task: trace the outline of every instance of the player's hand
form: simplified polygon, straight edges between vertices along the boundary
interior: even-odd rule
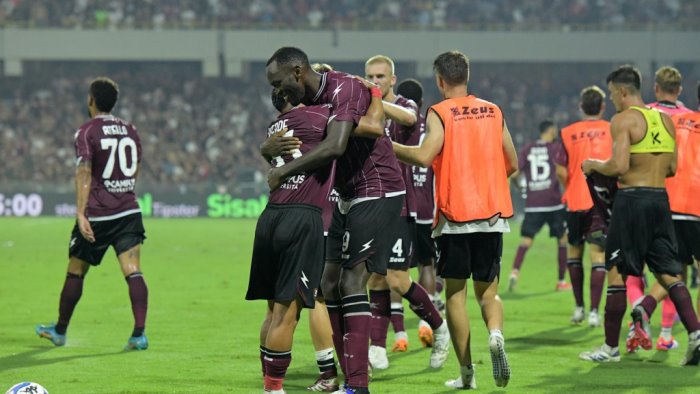
[[[79,230],[84,239],[92,243],[96,242],[95,241],[95,237],[90,223],[85,215],[77,215],[77,221]]]
[[[362,82],[366,88],[370,89],[371,88],[379,88],[379,85],[376,84],[360,76],[355,75],[355,78]]]
[[[283,182],[283,178],[281,173],[282,171],[278,168],[271,168],[268,172],[268,178],[267,176],[268,185],[270,189],[270,191],[273,191],[280,187]]]
[[[293,152],[301,147],[302,143],[297,137],[284,137],[284,135],[287,131],[287,127],[279,132],[272,135],[266,140],[263,143],[260,148],[262,156],[275,157],[292,154]]]
[[[589,175],[592,171],[593,173],[593,168],[596,163],[601,163],[602,161],[600,160],[592,159],[588,159],[582,162],[582,170],[585,175]]]

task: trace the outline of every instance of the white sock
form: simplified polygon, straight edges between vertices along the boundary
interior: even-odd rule
[[[501,330],[496,329],[490,330],[489,336],[496,336],[502,338],[503,338],[503,334],[502,334]]]
[[[318,361],[324,361],[333,359],[334,354],[333,352],[333,348],[329,348],[318,351],[315,352],[317,362]]]
[[[671,340],[672,336],[672,327],[662,327],[661,330],[660,336],[665,340]]]

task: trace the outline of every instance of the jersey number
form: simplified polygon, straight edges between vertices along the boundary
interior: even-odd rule
[[[402,239],[400,237],[396,242],[392,248],[392,252],[396,254],[397,257],[402,257],[403,251],[402,243]]]
[[[285,164],[284,159],[280,156],[278,156],[273,158],[275,168],[276,167],[280,167],[284,165]],[[295,149],[292,153],[292,159],[296,159],[302,156],[302,152],[298,149]],[[288,131],[282,136],[287,137],[291,137],[295,134],[293,129]]]
[[[532,181],[543,181],[547,180],[550,176],[551,172],[551,168],[549,162],[549,157],[547,153],[543,153],[538,154],[530,153],[527,157],[530,164],[530,177]]]
[[[109,149],[109,156],[102,175],[103,179],[110,179],[113,173],[115,162],[115,157],[118,151],[119,167],[124,176],[129,177],[133,176],[137,169],[137,149],[135,141],[131,137],[126,137],[121,139],[113,138],[106,138],[101,140],[101,147],[103,151]],[[129,165],[127,161],[127,148],[129,148],[131,158]]]

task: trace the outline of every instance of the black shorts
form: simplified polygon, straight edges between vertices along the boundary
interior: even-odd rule
[[[323,228],[321,210],[315,206],[300,204],[268,204],[258,220],[255,232],[248,289],[246,296],[247,300],[263,299],[284,302],[292,301],[298,297],[302,300],[304,307],[313,308],[323,269]]]
[[[436,256],[436,251],[435,242],[432,236],[432,224],[416,224],[416,238],[414,256],[414,260],[419,264],[423,264],[427,265],[432,264]]]
[[[76,220],[71,236],[68,253],[69,257],[75,257],[88,263],[94,266],[99,265],[108,248],[112,245],[117,256],[135,246],[143,243],[146,238],[141,213],[135,213],[116,219],[104,221],[90,221],[91,226],[95,237],[95,242],[91,243],[84,239],[80,232]]]
[[[693,258],[700,261],[700,221],[686,220],[673,220],[674,228],[678,246],[678,257],[681,262],[689,265],[693,265]]]
[[[387,267],[393,270],[406,270],[414,266],[415,234],[415,219],[411,217],[401,217],[396,229],[392,233],[394,234]]]
[[[618,190],[615,197],[607,240],[606,251],[606,269],[610,270],[614,265],[622,275],[642,276],[645,261],[650,271],[657,274],[680,275],[684,270],[683,265],[679,262],[677,254],[677,243],[666,190],[662,188],[628,188]]]
[[[444,234],[436,238],[437,252],[437,275],[443,278],[460,279],[467,279],[471,278],[476,281],[485,282],[492,282],[500,276],[503,234],[499,232],[487,233],[451,234]]]
[[[599,215],[595,209],[590,209],[586,211],[566,211],[566,224],[568,232],[568,243],[573,246],[579,246],[586,242],[600,246],[605,247],[607,229],[603,218]]]
[[[387,266],[392,248],[396,242],[396,230],[404,219],[400,215],[404,200],[404,195],[381,198],[361,202],[351,207],[347,214],[342,214],[336,205],[328,235],[326,247],[326,263],[339,263],[345,268],[351,268],[364,261],[368,271],[382,275],[386,275]]]
[[[521,227],[521,237],[534,238],[544,225],[545,223],[548,225],[550,237],[560,238],[566,233],[565,210],[563,209],[554,211],[538,212],[525,212],[525,217]]]

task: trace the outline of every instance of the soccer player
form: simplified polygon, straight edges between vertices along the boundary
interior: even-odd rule
[[[572,287],[565,281],[566,267],[566,244],[567,246],[564,206],[561,201],[561,191],[555,168],[554,160],[562,146],[556,140],[558,133],[558,127],[550,120],[545,120],[539,124],[540,137],[537,141],[527,144],[519,153],[519,169],[521,176],[525,178],[526,192],[525,215],[521,230],[521,242],[518,248],[509,280],[509,291],[514,291],[526,253],[532,245],[535,236],[546,222],[549,227],[550,237],[555,237],[558,242],[558,280],[555,290],[568,290]]]
[[[679,114],[684,114],[692,112],[677,101],[682,89],[681,83],[682,77],[679,71],[673,67],[665,66],[655,72],[655,94],[657,101],[646,106],[657,109],[671,116]],[[679,344],[672,335],[672,330],[677,313],[670,298],[666,297],[663,301],[662,308],[661,331],[656,344],[656,349],[663,351],[678,348]],[[644,296],[644,283],[643,278],[631,275],[626,278],[626,283],[628,300],[632,305],[636,305]],[[636,350],[636,346],[629,344],[628,349],[630,352]],[[668,194],[671,195],[670,189]],[[650,342],[647,347],[651,346]],[[633,340],[631,336],[629,340]]]
[[[56,346],[63,346],[66,341],[66,332],[72,315],[82,293],[84,279],[90,267],[99,265],[107,249],[112,246],[117,256],[121,270],[127,282],[135,323],[125,350],[144,350],[148,348],[148,341],[144,332],[148,305],[148,291],[140,266],[140,248],[146,237],[140,209],[134,192],[142,152],[139,137],[133,125],[110,114],[120,96],[117,84],[109,78],[99,77],[90,83],[87,103],[90,120],[80,127],[74,136],[77,165],[75,180],[76,194],[76,223],[71,234],[67,273],[60,299],[58,323],[49,325],[37,325],[36,332],[39,336],[48,339]]]
[[[433,346],[429,363],[432,368],[439,368],[445,363],[448,354],[449,340],[448,328],[426,291],[420,284],[412,282],[408,270],[411,266],[416,212],[412,170],[410,165],[400,163],[404,181],[407,189],[405,203],[401,210],[402,223],[394,236],[388,263],[387,275],[372,274],[368,283],[372,313],[371,344],[369,350],[369,361],[374,369],[388,369],[389,363],[386,353],[386,341],[388,326],[390,320],[400,325],[396,337],[397,342],[394,346],[393,351],[407,351],[408,338],[403,328],[403,317],[401,299],[391,300],[390,291],[408,300],[411,308],[421,320],[428,322],[428,326],[421,326],[419,330],[419,339],[425,345]],[[392,141],[410,145],[417,145],[420,137],[418,119],[418,111],[416,103],[394,93],[393,88],[396,82],[393,62],[389,57],[378,55],[367,60],[365,64],[366,79],[378,85],[382,93],[385,114],[387,118],[386,131]],[[398,314],[395,311],[397,304],[401,309]]]
[[[489,345],[496,386],[505,387],[510,379],[510,368],[505,351],[503,332],[503,308],[498,291],[503,232],[510,231],[507,219],[513,215],[508,179],[517,169],[517,154],[501,111],[497,105],[468,94],[469,62],[465,55],[457,51],[450,51],[439,55],[434,62],[437,88],[445,100],[429,108],[426,121],[427,131],[422,145],[415,147],[394,143],[394,150],[401,161],[424,167],[433,165],[436,209],[433,234],[438,248],[438,272],[446,282],[446,305],[448,325],[460,366],[460,377],[445,383],[448,387],[461,389],[476,388],[470,348],[470,329],[465,307],[467,278],[473,278],[475,295],[481,307],[481,312],[489,332]]]
[[[273,191],[286,179],[336,160],[335,186],[340,196],[330,227],[326,249],[326,262],[321,283],[333,329],[333,338],[337,353],[343,355],[342,363],[346,373],[346,386],[337,393],[368,393],[368,355],[371,314],[367,291],[367,280],[372,272],[385,275],[392,244],[391,239],[400,226],[400,213],[405,193],[405,188],[398,163],[391,149],[391,143],[382,126],[376,130],[377,139],[364,138],[352,133],[370,103],[370,92],[360,80],[350,75],[334,71],[319,74],[311,68],[306,54],[298,48],[284,47],[274,53],[265,66],[268,82],[285,96],[291,104],[331,104],[331,119],[326,128],[326,138],[307,154],[268,172],[268,183]],[[380,89],[374,88],[371,95],[381,97]]]
[[[585,318],[583,295],[584,275],[582,259],[586,242],[590,247],[591,270],[590,289],[590,311],[588,319],[589,326],[596,327],[600,325],[598,310],[605,280],[604,233],[605,226],[601,217],[592,209],[593,203],[580,164],[587,159],[606,159],[610,157],[612,146],[612,140],[609,130],[609,122],[602,119],[605,109],[605,94],[597,85],[582,89],[580,96],[580,108],[583,113],[583,120],[574,123],[562,129],[561,136],[563,147],[556,159],[557,173],[566,185],[563,200],[567,207],[567,218],[568,240],[567,263],[576,306],[570,322],[580,324]]]
[[[697,365],[700,361],[700,323],[693,308],[689,292],[682,279],[683,267],[677,256],[677,246],[665,183],[666,178],[676,172],[675,128],[669,116],[653,109],[646,108],[641,96],[641,75],[635,67],[625,65],[611,72],[606,79],[611,97],[618,113],[611,120],[611,131],[614,141],[612,157],[606,161],[596,160],[585,160],[582,167],[584,173],[597,172],[605,176],[619,176],[619,188],[615,196],[606,247],[606,268],[608,272],[608,287],[605,311],[605,342],[599,349],[581,354],[582,359],[597,362],[620,361],[618,345],[622,319],[626,309],[625,280],[626,275],[641,276],[645,262],[658,281],[668,292],[689,335],[688,350],[680,365]],[[648,318],[656,305],[656,300],[648,295],[641,303],[633,308],[631,313],[635,326],[646,331],[648,327]]]
[[[419,268],[419,283],[425,288],[438,310],[444,310],[444,304],[437,293],[437,280],[435,274],[435,267],[436,251],[434,242],[431,236],[434,207],[433,190],[433,173],[430,167],[426,168],[417,166],[412,166],[414,188],[416,204],[416,232],[414,252],[414,256]],[[412,100],[418,105],[419,113],[419,129],[420,133],[417,145],[421,144],[425,136],[425,116],[420,110],[423,105],[423,88],[421,83],[414,79],[406,79],[397,85],[397,94]],[[420,322],[423,327],[428,324]]]
[[[313,308],[323,266],[323,228],[321,210],[326,204],[333,181],[333,162],[302,175],[289,178],[283,185],[271,191],[269,203],[259,218],[256,230],[249,283],[246,300],[268,299],[267,315],[261,329],[261,356],[263,364],[265,390],[275,393],[283,393],[283,381],[291,359],[292,338],[302,307]],[[273,91],[272,100],[275,107],[281,114],[269,127],[268,136],[287,130],[301,141],[302,145],[288,154],[275,157],[267,157],[272,166],[278,167],[303,155],[323,140],[330,113],[330,106],[304,106],[292,107],[278,91]]]

